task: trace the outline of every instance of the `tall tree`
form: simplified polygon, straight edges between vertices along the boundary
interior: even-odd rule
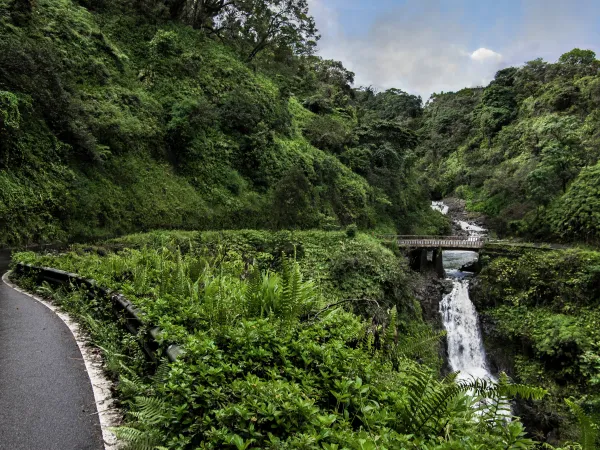
[[[313,53],[319,38],[314,19],[308,12],[308,0],[232,0],[220,16],[216,18],[217,31],[221,34],[228,35],[239,43],[242,52],[248,61],[252,61],[256,56],[267,48],[282,47],[291,48],[296,55],[309,55]]]
[[[181,20],[195,28],[200,29],[208,28],[212,29],[214,18],[223,11],[223,9],[230,5],[230,2],[226,0],[166,0],[165,3],[169,7],[172,17]]]
[[[164,0],[173,18],[177,18],[195,28],[204,30],[209,34],[230,40],[237,45],[247,61],[251,61],[267,48],[289,48],[297,55],[309,55],[313,53],[319,38],[313,17],[309,15],[308,0]]]

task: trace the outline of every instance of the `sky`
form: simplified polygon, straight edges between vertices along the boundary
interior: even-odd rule
[[[515,66],[540,57],[553,63],[564,53],[574,48],[592,49],[600,56],[600,0],[309,0],[310,10],[315,19],[321,35],[318,54],[324,58],[342,61],[344,66],[356,73],[355,86],[372,86],[379,90],[395,87],[428,99],[431,93],[451,91],[488,84],[500,68]]]

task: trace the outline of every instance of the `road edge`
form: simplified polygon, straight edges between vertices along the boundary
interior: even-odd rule
[[[77,322],[64,312],[59,310],[55,305],[43,299],[20,288],[8,279],[12,271],[8,271],[2,275],[2,282],[10,288],[37,301],[49,309],[62,320],[64,324],[68,327],[78,346],[84,362],[86,370],[93,392],[96,408],[100,423],[105,450],[118,450],[120,446],[116,436],[109,428],[120,426],[122,414],[115,404],[115,400],[112,395],[113,382],[108,379],[103,370],[103,359],[99,352],[94,352],[87,338],[80,328]]]

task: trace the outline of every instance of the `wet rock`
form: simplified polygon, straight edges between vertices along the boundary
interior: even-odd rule
[[[462,272],[478,273],[480,270],[480,265],[479,260],[463,265],[459,270]]]
[[[443,326],[439,310],[439,304],[443,297],[451,292],[453,287],[452,281],[444,279],[440,279],[434,274],[427,273],[422,275],[418,281],[415,292],[417,297],[420,302],[424,320],[434,325],[435,328],[442,330]]]
[[[415,291],[416,296],[420,303],[422,312],[423,319],[435,329],[440,331],[444,330],[442,318],[439,308],[440,303],[444,296],[452,292],[453,284],[451,280],[444,279],[440,279],[432,272],[427,274],[419,274],[416,282]],[[447,340],[443,339],[439,348],[439,356],[444,362],[442,369],[442,375],[447,375],[452,371],[448,363],[447,350]]]
[[[459,222],[470,222],[476,225],[484,228],[486,227],[485,220],[485,216],[479,213],[469,212],[466,209],[466,204],[465,200],[452,197],[448,197],[443,200],[443,203],[448,206],[448,214],[452,221],[453,234],[456,236],[467,236],[470,234],[460,226]]]

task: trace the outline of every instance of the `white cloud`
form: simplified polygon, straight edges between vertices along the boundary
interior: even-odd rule
[[[503,59],[502,55],[492,50],[483,47],[474,51],[470,56],[473,60],[481,62],[485,62],[492,61],[501,62]]]
[[[501,58],[499,54],[487,49],[469,50],[470,35],[460,24],[459,19],[450,17],[439,8],[439,0],[425,0],[399,8],[376,20],[365,34],[359,37],[348,36],[342,29],[333,11],[325,6],[323,0],[311,0],[311,10],[323,35],[319,52],[321,56],[342,61],[346,67],[356,73],[356,85],[373,86],[379,89],[397,88],[420,95],[426,100],[432,92],[456,90],[466,86],[476,86],[488,83],[499,68]]]
[[[379,89],[395,87],[420,95],[426,100],[432,92],[450,91],[489,84],[498,70],[509,65],[517,65],[538,57],[554,61],[564,52],[576,47],[593,48],[589,42],[593,34],[588,27],[582,25],[581,17],[593,17],[595,0],[573,0],[577,6],[563,0],[527,0],[520,15],[515,17],[508,29],[500,25],[488,29],[481,37],[482,41],[478,43],[473,32],[465,23],[465,9],[458,6],[444,9],[445,2],[441,0],[407,0],[400,7],[389,9],[371,24],[365,23],[360,35],[350,35],[343,29],[336,11],[327,0],[309,0],[311,11],[323,36],[319,46],[321,56],[342,61],[346,67],[356,73],[356,85],[371,85]]]

